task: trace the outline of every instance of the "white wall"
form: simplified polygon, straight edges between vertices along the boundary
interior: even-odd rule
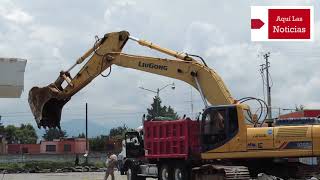
[[[28,60],[13,58],[0,58],[0,98],[19,98],[24,88],[24,74],[27,61]]]

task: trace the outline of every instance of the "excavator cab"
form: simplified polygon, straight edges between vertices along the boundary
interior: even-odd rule
[[[239,129],[237,110],[237,105],[225,105],[221,106],[213,106],[208,108],[204,111],[202,115],[201,126],[201,138],[202,150],[205,151],[215,149],[223,145],[233,138],[237,133]]]

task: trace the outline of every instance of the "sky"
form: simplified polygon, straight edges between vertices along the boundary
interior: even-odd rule
[[[303,105],[310,110],[320,108],[320,96],[319,92],[320,78],[320,63],[319,38],[320,28],[319,11],[320,5],[316,1],[298,0],[201,0],[197,1],[185,0],[170,1],[166,0],[159,1],[141,0],[98,0],[94,1],[84,0],[58,0],[54,1],[44,0],[0,0],[0,57],[14,57],[27,59],[24,91],[20,99],[0,99],[0,113],[4,124],[34,123],[33,117],[29,108],[27,100],[28,91],[34,86],[46,86],[56,79],[60,71],[68,69],[85,51],[93,46],[95,35],[102,37],[105,33],[123,30],[129,31],[132,36],[151,41],[162,46],[181,52],[186,52],[202,56],[210,67],[217,71],[236,99],[249,96],[264,98],[263,86],[259,70],[260,64],[264,63],[263,53],[270,52],[272,87],[272,102],[275,117],[279,112],[277,108],[294,108],[298,105]],[[170,105],[181,115],[186,114],[192,117],[202,110],[204,106],[199,93],[183,82],[160,76],[114,66],[111,75],[107,78],[99,76],[90,84],[73,97],[63,110],[62,121],[84,122],[85,114],[85,102],[89,104],[89,120],[107,129],[124,124],[134,128],[140,125],[142,116],[153,101],[154,93],[142,90],[140,87],[156,90],[174,81],[176,89],[166,88],[159,93],[164,105]],[[311,42],[250,42],[250,9],[251,5],[313,5],[315,9],[315,40]],[[127,53],[158,57],[166,57],[150,49],[139,46],[135,43],[129,41],[123,51]],[[73,76],[77,71],[72,71]]]

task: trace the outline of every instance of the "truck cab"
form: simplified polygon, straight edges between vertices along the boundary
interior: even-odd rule
[[[125,144],[126,158],[136,158],[143,157],[145,154],[143,138],[143,134],[137,131],[130,131],[125,134]]]

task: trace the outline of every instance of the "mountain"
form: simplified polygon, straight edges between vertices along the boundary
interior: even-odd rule
[[[85,133],[85,120],[81,119],[82,120],[74,119],[73,120],[63,121],[62,119],[61,124],[61,129],[66,131],[68,136],[68,137],[77,136],[81,133]],[[105,135],[109,134],[110,128],[111,127],[104,126],[94,122],[90,122],[89,120],[88,125],[88,137],[93,137],[101,135]],[[42,128],[43,129],[38,129],[36,130],[39,137],[40,139],[45,132],[46,131]]]
[[[74,119],[72,120],[66,121],[62,121],[61,124],[61,128],[67,131],[68,136],[78,136],[81,132],[85,133],[85,120],[81,119],[81,120]],[[88,121],[88,137],[94,137],[100,135],[105,135],[109,134],[110,127],[105,127],[97,123]]]

